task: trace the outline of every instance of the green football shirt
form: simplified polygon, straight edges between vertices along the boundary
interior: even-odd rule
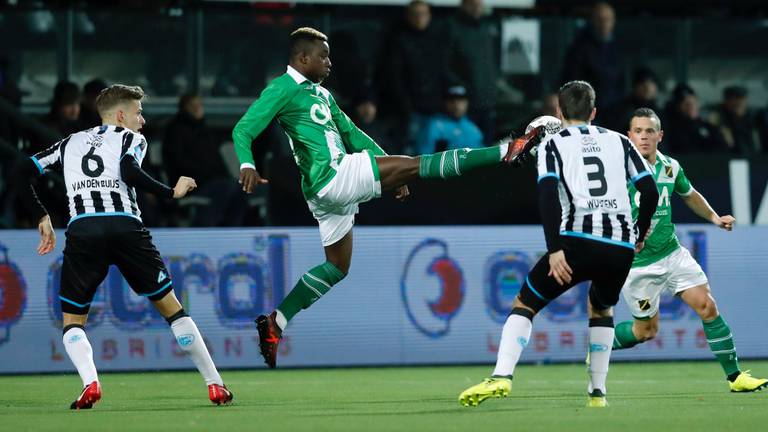
[[[313,83],[289,65],[287,72],[269,83],[260,96],[249,108],[233,129],[232,136],[238,158],[241,164],[252,165],[254,161],[251,149],[251,143],[268,125],[275,118],[288,136],[294,158],[299,168],[302,178],[302,188],[305,198],[309,199],[317,194],[335,175],[340,162],[347,153],[367,151],[374,155],[387,155],[370,137],[357,127],[339,107],[330,92],[319,84]]]
[[[637,267],[649,265],[669,255],[681,246],[675,233],[675,226],[672,222],[671,196],[673,192],[683,196],[688,196],[694,191],[678,161],[657,151],[656,163],[653,167],[655,179],[659,194],[659,200],[651,222],[651,233],[645,243],[643,250],[635,256],[632,266]],[[640,194],[630,181],[629,188],[631,200],[633,218],[636,219],[639,212],[639,202]]]

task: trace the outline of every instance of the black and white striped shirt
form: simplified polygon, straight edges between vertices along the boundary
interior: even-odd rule
[[[603,128],[584,124],[566,128],[558,133],[545,137],[538,150],[538,164],[539,182],[548,177],[555,177],[558,181],[558,193],[562,211],[559,235],[580,237],[633,248],[637,237],[629,199],[628,181],[634,182],[650,174],[650,169],[635,147],[626,136]]]
[[[147,143],[143,135],[118,126],[104,125],[73,134],[31,157],[42,175],[45,169],[59,167],[63,172],[69,201],[70,223],[80,218],[98,216],[129,216],[141,221],[140,212],[136,200],[136,191],[121,178],[120,162],[125,157],[134,157],[140,166],[147,152]]]

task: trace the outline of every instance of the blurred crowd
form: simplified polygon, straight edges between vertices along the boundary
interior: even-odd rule
[[[499,66],[499,29],[482,0],[457,0],[458,7],[446,20],[433,21],[432,8],[427,1],[413,0],[404,8],[402,19],[385,34],[376,62],[367,62],[354,34],[346,30],[330,33],[332,74],[324,85],[330,89],[356,124],[390,153],[414,155],[464,147],[474,148],[492,144],[510,133],[520,133],[524,124],[511,131],[502,129],[497,115],[498,97],[506,85]],[[682,82],[665,89],[672,77],[659,77],[652,68],[642,65],[625,70],[632,53],[619,45],[613,34],[618,21],[613,6],[600,1],[590,8],[585,25],[574,38],[563,59],[560,80],[551,84],[541,100],[529,104],[538,108],[537,114],[556,115],[559,84],[574,79],[588,80],[597,90],[597,124],[625,133],[631,113],[638,107],[652,108],[659,114],[665,132],[662,150],[674,155],[689,153],[719,153],[746,156],[768,152],[768,110],[749,108],[766,103],[751,104],[747,88],[736,85],[723,88],[721,102],[703,106],[694,87]],[[228,135],[229,131],[212,128],[206,122],[205,101],[199,94],[187,93],[179,97],[177,114],[162,120],[150,140],[159,150],[150,153],[144,167],[158,178],[172,185],[181,174],[196,178],[200,190],[186,201],[168,204],[148,195],[139,197],[147,225],[172,226],[181,223],[193,226],[235,226],[265,222],[257,209],[263,202],[243,195],[236,182],[238,167]],[[1,226],[18,227],[32,226],[29,210],[19,196],[27,192],[16,186],[12,173],[20,156],[33,154],[52,144],[50,134],[32,134],[24,121],[0,115],[0,172]],[[66,81],[55,84],[48,113],[36,119],[59,139],[68,134],[101,124],[94,105],[95,98],[110,80],[94,79],[82,86]],[[8,61],[0,55],[0,102],[6,111],[21,108],[22,94],[13,78]],[[60,227],[66,222],[67,208],[61,177],[51,176],[41,198],[52,210]],[[237,85],[237,80],[217,77],[216,94]],[[278,134],[273,126],[260,140],[273,141]]]

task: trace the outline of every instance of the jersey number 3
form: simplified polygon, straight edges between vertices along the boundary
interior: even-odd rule
[[[597,167],[597,171],[589,172],[587,173],[587,177],[590,182],[599,181],[599,186],[595,188],[589,188],[589,194],[594,197],[604,196],[607,192],[607,182],[605,178],[605,172],[603,162],[597,157],[592,156],[590,157],[584,157],[583,160],[585,166],[592,165]]]
[[[82,157],[81,166],[82,172],[86,175],[93,178],[98,177],[102,174],[104,170],[104,166],[103,159],[99,156],[95,154],[95,147],[91,147],[90,151]],[[91,169],[91,161],[95,162],[95,169]]]

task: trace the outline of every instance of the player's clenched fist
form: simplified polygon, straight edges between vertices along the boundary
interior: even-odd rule
[[[181,176],[178,180],[176,184],[173,189],[173,198],[178,199],[183,198],[186,194],[193,190],[197,187],[196,183],[194,179],[189,177]]]
[[[243,168],[240,172],[239,182],[242,186],[243,191],[247,193],[252,193],[255,188],[260,184],[267,184],[269,180],[262,178],[256,170],[252,168]]]
[[[727,230],[727,231],[731,231],[735,222],[735,218],[730,215],[726,215],[721,217],[716,218],[715,223],[717,225],[721,228]]]

